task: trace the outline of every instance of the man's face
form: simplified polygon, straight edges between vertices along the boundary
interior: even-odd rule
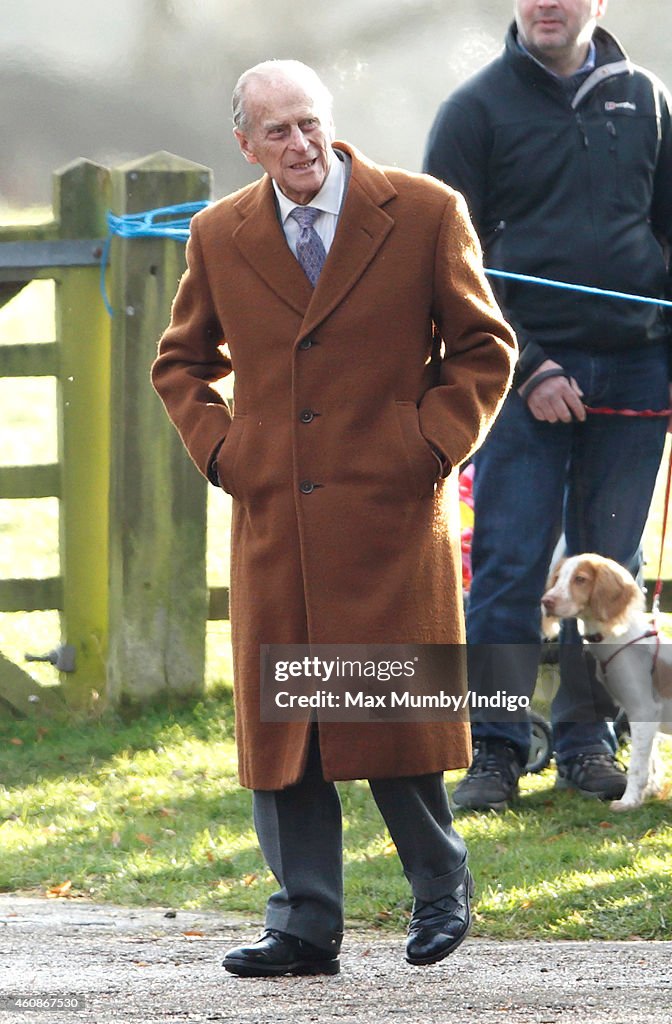
[[[606,10],[607,0],[515,0],[514,7],[515,16],[522,41],[531,51],[551,58],[556,54],[571,51],[586,44],[590,41],[597,20]]]
[[[247,88],[245,106],[250,128],[246,133],[236,129],[235,134],[243,154],[248,162],[260,165],[277,183],[282,192],[296,204],[305,205],[319,192],[327,175],[332,157],[331,143],[334,137],[334,129],[330,112],[305,91],[303,84],[284,76],[269,80],[250,81]]]

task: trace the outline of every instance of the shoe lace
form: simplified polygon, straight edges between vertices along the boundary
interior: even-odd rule
[[[447,913],[452,913],[457,905],[457,901],[450,897],[445,897],[440,900],[430,901],[425,901],[415,900],[414,905],[412,919],[409,926],[410,930],[429,925],[444,919]]]
[[[608,753],[596,752],[590,752],[577,755],[573,760],[577,773],[593,768],[600,769],[607,771],[615,771],[621,774],[626,774],[626,768],[614,757]]]
[[[482,742],[476,749],[472,763],[466,774],[472,777],[481,776],[506,776],[515,779],[516,775],[515,766],[516,754],[507,747],[500,746],[494,747]]]

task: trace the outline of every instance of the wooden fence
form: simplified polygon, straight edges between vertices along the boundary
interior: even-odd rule
[[[149,383],[149,370],[184,264],[184,244],[162,238],[113,240],[107,281],[114,317],[107,315],[100,289],[100,262],[107,230],[106,210],[122,215],[211,197],[211,171],[163,152],[110,170],[82,159],[54,175],[53,219],[45,224],[0,228],[0,304],[10,301],[30,280],[53,279],[56,284],[56,339],[45,344],[0,345],[0,377],[51,376],[57,378],[58,464],[0,468],[0,500],[54,496],[59,499],[60,576],[49,579],[0,579],[0,612],[59,610],[62,637],[55,651],[60,672],[60,687],[39,687],[22,668],[0,653],[0,702],[24,713],[61,704],[86,709],[95,691],[103,704],[198,692],[203,687],[206,619],[227,616],[227,591],[208,592],[206,582],[206,484],[192,466]]]
[[[89,708],[94,692],[101,696],[100,706],[202,691],[204,677],[206,620],[228,618],[228,592],[225,587],[208,591],[206,579],[206,484],[190,462],[149,383],[149,370],[184,264],[184,244],[164,238],[113,240],[107,281],[114,315],[107,315],[100,289],[100,263],[107,231],[106,210],[122,215],[210,198],[211,171],[164,152],[112,169],[81,160],[54,175],[53,219],[41,225],[0,227],[0,305],[9,301],[32,279],[53,279],[56,283],[56,339],[38,344],[0,345],[0,377],[52,376],[58,380],[58,464],[0,468],[0,499],[59,498],[60,576],[51,579],[0,579],[0,613],[57,609],[61,618],[61,641],[55,652],[61,686],[40,688],[23,669],[0,652],[0,705],[25,714],[62,707]]]

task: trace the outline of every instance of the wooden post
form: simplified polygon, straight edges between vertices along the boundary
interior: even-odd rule
[[[107,689],[112,700],[141,701],[169,694],[200,693],[204,684],[205,630],[207,616],[206,555],[206,484],[191,463],[150,384],[149,374],[159,338],[169,321],[171,303],[185,265],[184,243],[160,238],[116,239],[113,244],[111,295],[114,314],[112,324],[110,598],[110,642]],[[210,198],[211,171],[165,152],[113,169],[113,211],[120,215]]]
[[[61,474],[60,556],[63,581],[62,625],[63,640],[76,647],[76,672],[60,674],[66,701],[74,707],[89,707],[94,690],[102,694],[105,686],[108,627],[108,496],[109,470],[109,319],[101,299],[98,266],[64,267],[58,270],[56,310],[60,360],[58,393],[59,451]],[[106,235],[106,211],[109,207],[110,177],[107,168],[82,159],[54,174],[54,212],[62,239],[100,239]]]

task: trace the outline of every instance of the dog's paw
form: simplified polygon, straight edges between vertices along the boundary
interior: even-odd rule
[[[628,812],[641,806],[642,801],[633,799],[628,800],[622,799],[612,801],[610,804],[610,810],[618,812]]]

